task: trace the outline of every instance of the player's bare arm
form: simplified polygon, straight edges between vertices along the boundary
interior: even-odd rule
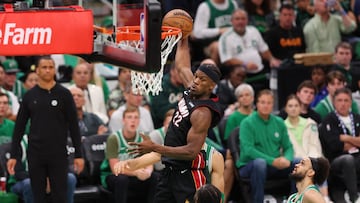
[[[119,162],[115,164],[113,169],[115,175],[122,174],[123,174],[128,170],[133,171],[138,169],[148,167],[146,166],[152,165],[156,163],[161,160],[161,155],[158,153],[154,152],[150,152],[134,159],[131,159],[124,161]]]
[[[187,38],[180,40],[177,45],[177,50],[175,58],[175,66],[177,70],[185,88],[191,87],[190,86],[193,80],[193,74],[191,70],[190,52]]]
[[[312,190],[307,190],[309,191],[305,192],[303,201],[301,202],[306,203],[325,203],[325,201],[323,197],[319,192]]]
[[[188,133],[187,138],[187,144],[182,146],[173,147],[160,145],[152,142],[149,137],[143,136],[144,141],[140,143],[135,143],[131,142],[128,144],[136,146],[132,152],[133,153],[137,153],[141,154],[146,153],[153,151],[165,156],[170,157],[177,159],[188,160],[193,160],[199,153],[207,135],[208,130],[211,125],[211,119],[206,119],[211,117],[211,111],[206,107],[200,107],[195,109],[191,116],[190,121],[192,125]]]
[[[223,194],[224,192],[224,184],[225,186],[224,179],[224,159],[222,155],[217,151],[212,155],[212,167],[211,180],[211,184],[212,184],[218,188]]]

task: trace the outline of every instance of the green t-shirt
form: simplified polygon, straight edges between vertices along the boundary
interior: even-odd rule
[[[15,123],[12,121],[8,119],[4,119],[3,121],[4,122],[0,124],[0,145],[3,144],[11,142],[13,134]]]
[[[285,120],[285,124],[288,130],[294,135],[297,142],[298,143],[302,146],[303,134],[304,131],[306,127],[306,119],[301,117],[299,117],[299,122],[297,126],[293,126],[290,122],[288,118]]]
[[[227,140],[229,138],[230,134],[236,127],[240,126],[241,123],[243,119],[247,117],[248,115],[243,114],[238,111],[236,111],[231,114],[226,122],[226,125],[224,135],[224,140]]]

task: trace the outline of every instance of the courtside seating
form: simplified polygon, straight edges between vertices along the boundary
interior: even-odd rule
[[[95,138],[90,139],[86,138],[84,139],[82,148],[85,161],[84,171],[77,176],[77,181],[78,181],[76,189],[74,193],[74,202],[77,203],[94,202],[98,203],[103,202],[102,200],[100,184],[99,175],[96,178],[96,174],[94,174],[93,164],[92,162],[93,156],[88,155],[92,149],[92,145],[97,145],[93,147],[93,148],[100,156],[101,161],[105,158],[104,152],[104,148],[100,147],[106,143],[107,135],[94,135]],[[71,140],[69,137],[67,146],[68,152],[69,166],[69,170],[72,171],[73,169],[74,149],[71,142]],[[94,140],[97,142],[89,142]],[[88,157],[90,156],[90,162]]]
[[[284,196],[288,196],[290,192],[290,181],[287,177],[283,179],[268,179],[265,183],[265,194],[269,194],[280,197]],[[235,173],[235,177],[239,189],[241,202],[249,203],[251,202],[250,181],[248,178],[244,178],[240,177],[239,173],[238,168],[236,168]],[[241,128],[237,127],[231,133],[228,139],[228,148],[230,149],[231,153],[234,163],[240,158],[240,141],[239,137],[240,133],[240,129]],[[267,177],[270,178],[272,177]]]

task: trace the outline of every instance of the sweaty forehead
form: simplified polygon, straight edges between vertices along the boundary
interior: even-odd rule
[[[199,77],[206,77],[206,79],[211,79],[206,75],[208,74],[206,74],[202,71],[201,70],[197,70],[195,73],[196,76]]]

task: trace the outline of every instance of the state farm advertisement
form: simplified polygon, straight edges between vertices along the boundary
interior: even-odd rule
[[[92,53],[93,47],[93,17],[91,11],[85,10],[80,11],[70,10],[42,10],[40,11],[32,11],[0,12],[0,55],[8,56],[23,55],[63,54],[88,54]]]

